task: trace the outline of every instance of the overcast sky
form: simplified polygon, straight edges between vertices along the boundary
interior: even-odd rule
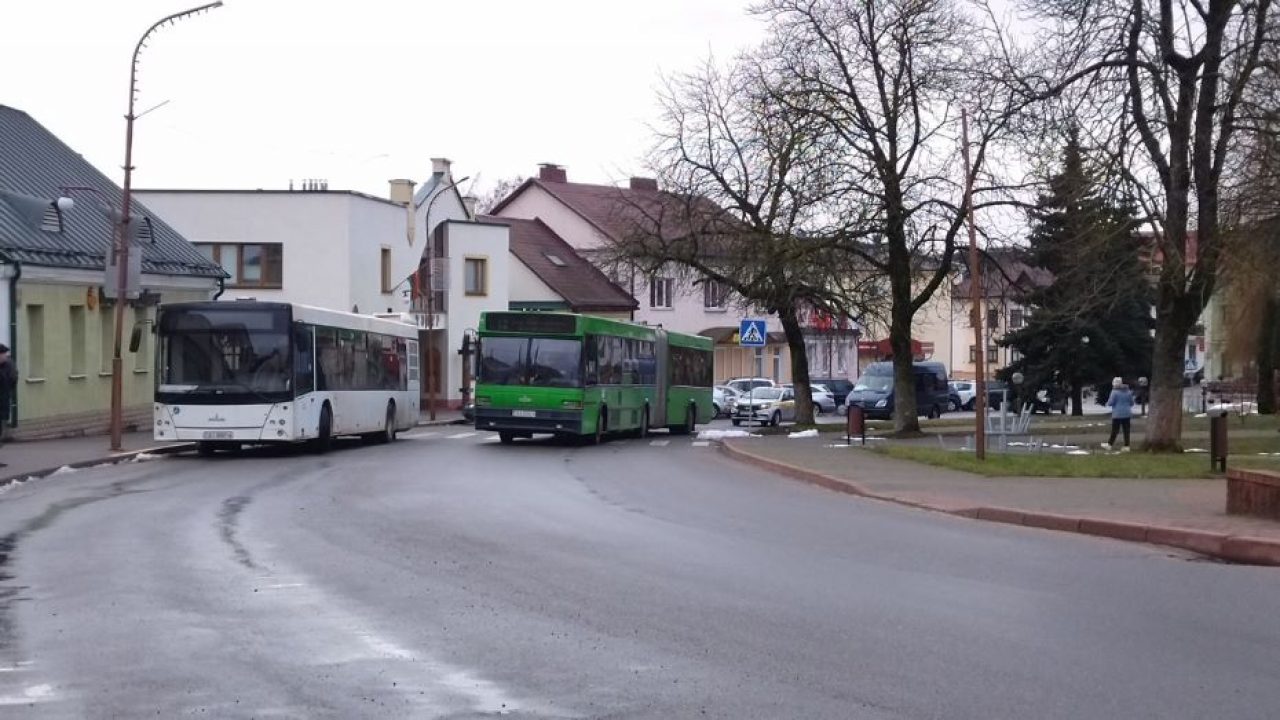
[[[692,67],[712,52],[724,59],[761,36],[759,22],[744,13],[748,0],[653,0],[626,4],[603,0],[475,0],[445,3],[428,0],[226,0],[225,6],[158,31],[143,54],[139,78],[138,112],[168,102],[136,122],[135,187],[286,188],[290,179],[326,178],[331,189],[352,189],[385,196],[389,177],[407,177],[420,182],[430,174],[430,157],[452,158],[456,176],[471,175],[479,192],[503,178],[534,173],[540,161],[566,165],[571,180],[609,183],[636,172],[656,113],[655,92],[661,74]],[[115,180],[122,178],[129,58],[137,38],[159,17],[200,4],[200,0],[0,0],[0,103],[26,111]]]

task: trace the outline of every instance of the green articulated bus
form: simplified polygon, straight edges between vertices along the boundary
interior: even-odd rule
[[[674,433],[686,434],[712,419],[713,343],[709,338],[672,332],[655,327],[578,314],[512,311],[483,313],[480,321],[477,377],[475,389],[475,421],[477,430],[497,431],[503,443],[537,434],[586,437],[599,444],[607,434],[622,433],[644,438],[652,428],[665,427]]]

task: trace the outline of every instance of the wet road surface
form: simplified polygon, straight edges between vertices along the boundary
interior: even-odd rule
[[[451,428],[408,435],[392,446],[347,445],[325,456],[265,451],[211,458],[177,457],[76,472],[23,484],[0,493],[0,717],[431,718],[1274,718],[1280,705],[1280,573],[1273,569],[1223,565],[1158,548],[960,519],[842,496],[736,464],[687,437],[618,440],[601,447],[569,447],[540,442],[501,446],[489,434]]]

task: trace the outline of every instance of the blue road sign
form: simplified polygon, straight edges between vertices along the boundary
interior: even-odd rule
[[[765,320],[759,319],[744,319],[740,321],[739,340],[739,345],[743,347],[765,347],[767,340],[767,333]]]

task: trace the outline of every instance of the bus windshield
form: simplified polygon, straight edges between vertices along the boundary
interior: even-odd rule
[[[575,339],[524,337],[499,337],[487,336],[482,338],[478,382],[486,384],[552,387],[581,387],[582,341]]]
[[[229,309],[176,309],[163,312],[159,327],[160,353],[157,393],[190,395],[210,393],[236,395],[283,395],[291,392],[292,373],[289,350],[289,314],[286,308],[256,309]]]

